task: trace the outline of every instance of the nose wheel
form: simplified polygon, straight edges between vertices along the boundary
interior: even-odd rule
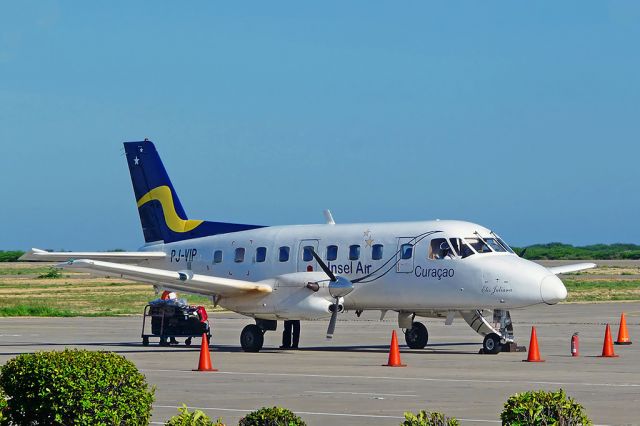
[[[500,352],[502,345],[501,340],[499,335],[495,333],[490,333],[485,336],[483,343],[483,353],[488,354],[497,354]]]
[[[427,329],[425,325],[419,322],[413,322],[411,328],[405,331],[405,340],[408,347],[412,349],[423,349],[426,347],[428,340],[428,333]]]

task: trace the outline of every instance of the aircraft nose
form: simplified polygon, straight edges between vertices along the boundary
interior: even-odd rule
[[[541,297],[544,302],[551,305],[557,303],[566,299],[567,295],[567,290],[563,283],[557,276],[553,275],[549,275],[542,279],[540,289],[541,293]]]

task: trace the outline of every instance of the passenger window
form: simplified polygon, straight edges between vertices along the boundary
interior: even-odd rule
[[[244,262],[245,250],[244,248],[236,248],[234,262],[239,263]]]
[[[353,245],[349,246],[349,260],[358,260],[360,256],[360,245]]]
[[[337,259],[338,251],[338,246],[334,245],[328,245],[326,249],[326,260],[329,261],[334,261]]]
[[[403,244],[401,247],[401,259],[406,260],[411,258],[413,253],[413,245],[408,243],[407,244]]]
[[[308,262],[312,261],[313,260],[313,256],[312,252],[314,251],[314,247],[312,246],[305,246],[303,249],[303,253],[302,255],[303,261]]]
[[[383,245],[381,244],[374,244],[372,247],[372,260],[378,260],[382,259],[383,255]]]
[[[279,261],[282,262],[287,262],[289,259],[290,248],[288,246],[284,246],[279,248]]]
[[[256,250],[256,262],[261,263],[261,262],[265,262],[266,258],[266,255],[267,251],[266,247],[258,247]]]
[[[437,260],[438,259],[452,259],[457,256],[445,238],[438,238],[432,240],[429,247],[429,259]]]
[[[213,261],[215,265],[216,264],[221,263],[223,260],[223,254],[222,250],[216,250],[214,253]]]

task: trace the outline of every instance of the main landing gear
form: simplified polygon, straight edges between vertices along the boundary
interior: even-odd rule
[[[249,325],[245,326],[241,333],[240,337],[240,341],[242,348],[245,352],[258,352],[262,349],[264,341],[264,332],[258,325],[254,324]]]
[[[264,342],[264,334],[269,330],[277,330],[277,321],[271,320],[256,319],[256,324],[251,324],[244,327],[240,336],[240,341],[242,349],[246,352],[258,352],[262,349]]]
[[[428,333],[427,329],[425,325],[419,322],[413,322],[411,328],[405,331],[405,339],[407,346],[412,349],[423,349],[426,347],[428,340]]]

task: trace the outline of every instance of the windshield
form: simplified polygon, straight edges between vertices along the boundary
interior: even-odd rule
[[[485,241],[487,245],[489,245],[492,250],[496,252],[504,252],[508,251],[495,239],[493,238],[485,238],[484,241]]]
[[[465,238],[465,239],[477,253],[484,253],[491,252],[490,248],[482,239],[478,238]]]
[[[493,232],[491,232],[491,234],[502,247],[507,251],[511,253],[515,253],[510,247],[510,246],[505,243],[503,239]]]
[[[462,238],[449,238],[450,244],[453,249],[460,257],[465,258],[476,253]]]

